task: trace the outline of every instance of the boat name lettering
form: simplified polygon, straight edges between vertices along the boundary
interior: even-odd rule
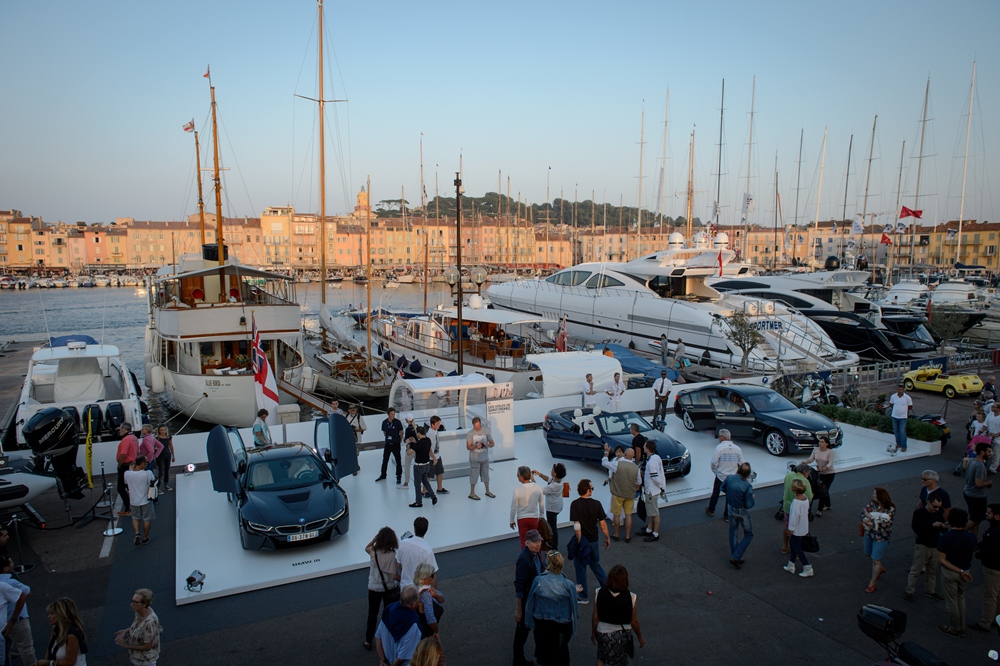
[[[222,386],[221,380],[215,379],[205,379],[205,385],[211,387],[218,387]]]
[[[783,322],[778,320],[764,320],[762,321],[752,322],[752,327],[756,330],[783,330]]]

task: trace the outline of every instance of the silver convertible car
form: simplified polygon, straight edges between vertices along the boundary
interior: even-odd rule
[[[310,447],[300,443],[290,443],[260,448],[246,448],[237,429],[217,426],[209,433],[207,451],[213,486],[216,491],[226,493],[234,505],[242,547],[251,550],[268,550],[331,540],[347,533],[349,526],[349,506],[347,497],[338,480],[359,470],[353,429],[342,415],[314,420],[314,445]]]

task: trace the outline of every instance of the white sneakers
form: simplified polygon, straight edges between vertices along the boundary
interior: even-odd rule
[[[814,575],[813,565],[804,565],[802,572],[798,574],[801,577],[806,578],[815,576]],[[782,568],[786,571],[792,574],[796,574],[796,568],[795,563],[790,561]]]

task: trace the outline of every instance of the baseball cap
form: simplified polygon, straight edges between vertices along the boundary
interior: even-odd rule
[[[525,541],[538,542],[544,541],[543,540],[538,530],[529,530],[525,536]]]

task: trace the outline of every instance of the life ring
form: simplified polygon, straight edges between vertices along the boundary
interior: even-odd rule
[[[438,330],[435,331],[435,338],[438,339],[443,339],[443,335],[442,331],[438,329]]]

